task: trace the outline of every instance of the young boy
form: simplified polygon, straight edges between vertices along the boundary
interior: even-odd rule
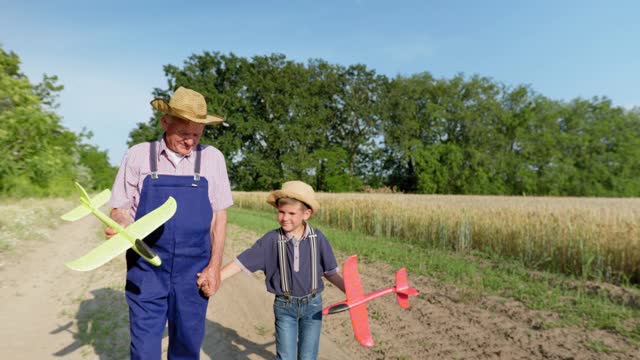
[[[312,187],[302,181],[290,181],[283,184],[282,189],[271,192],[266,201],[278,209],[277,220],[281,227],[265,234],[250,248],[241,253],[234,261],[225,265],[221,271],[221,279],[224,280],[243,270],[248,273],[260,270],[265,273],[267,291],[275,294],[274,308],[276,335],[276,359],[317,359],[322,318],[322,298],[321,293],[324,287],[321,275],[344,292],[344,281],[338,273],[338,266],[330,244],[322,232],[310,226],[307,222],[313,212],[320,208]]]

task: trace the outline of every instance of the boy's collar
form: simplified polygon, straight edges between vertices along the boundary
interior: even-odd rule
[[[310,226],[308,225],[309,224],[305,222],[303,223],[305,228],[301,239],[296,239],[299,240],[303,240],[308,237],[308,236],[310,233]],[[286,237],[287,241],[291,240],[293,236],[292,234],[288,232],[284,232]]]

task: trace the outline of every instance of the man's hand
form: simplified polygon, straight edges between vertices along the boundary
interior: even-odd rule
[[[105,235],[107,239],[109,239],[118,233],[112,228],[107,226],[105,229]]]
[[[214,295],[218,290],[220,286],[221,282],[220,277],[220,269],[216,267],[209,265],[199,273],[197,273],[198,278],[196,283],[205,296],[210,297]]]
[[[113,208],[110,213],[110,217],[116,222],[124,228],[125,228],[129,225],[131,221],[129,209],[123,209]],[[109,239],[118,233],[114,229],[110,227],[106,227],[104,232],[107,239]]]
[[[221,270],[220,270],[224,248],[224,244],[226,237],[226,229],[227,217],[226,210],[215,211],[210,227],[211,245],[211,258],[207,267],[197,274],[198,277],[197,284],[203,294],[209,297],[217,292],[221,284]]]

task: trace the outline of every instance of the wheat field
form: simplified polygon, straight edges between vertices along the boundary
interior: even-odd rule
[[[461,252],[479,251],[485,254],[514,258],[534,269],[547,270],[616,282],[640,283],[640,199],[594,198],[428,195],[352,193],[317,193],[321,208],[311,220],[342,229],[356,231],[375,236],[384,236],[427,249],[434,247]],[[265,202],[268,192],[234,192],[234,201],[237,207],[261,210],[274,210]]]

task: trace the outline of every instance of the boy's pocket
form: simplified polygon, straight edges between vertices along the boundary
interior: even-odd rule
[[[291,302],[278,298],[277,296],[274,301],[274,308],[288,309],[291,305]]]

